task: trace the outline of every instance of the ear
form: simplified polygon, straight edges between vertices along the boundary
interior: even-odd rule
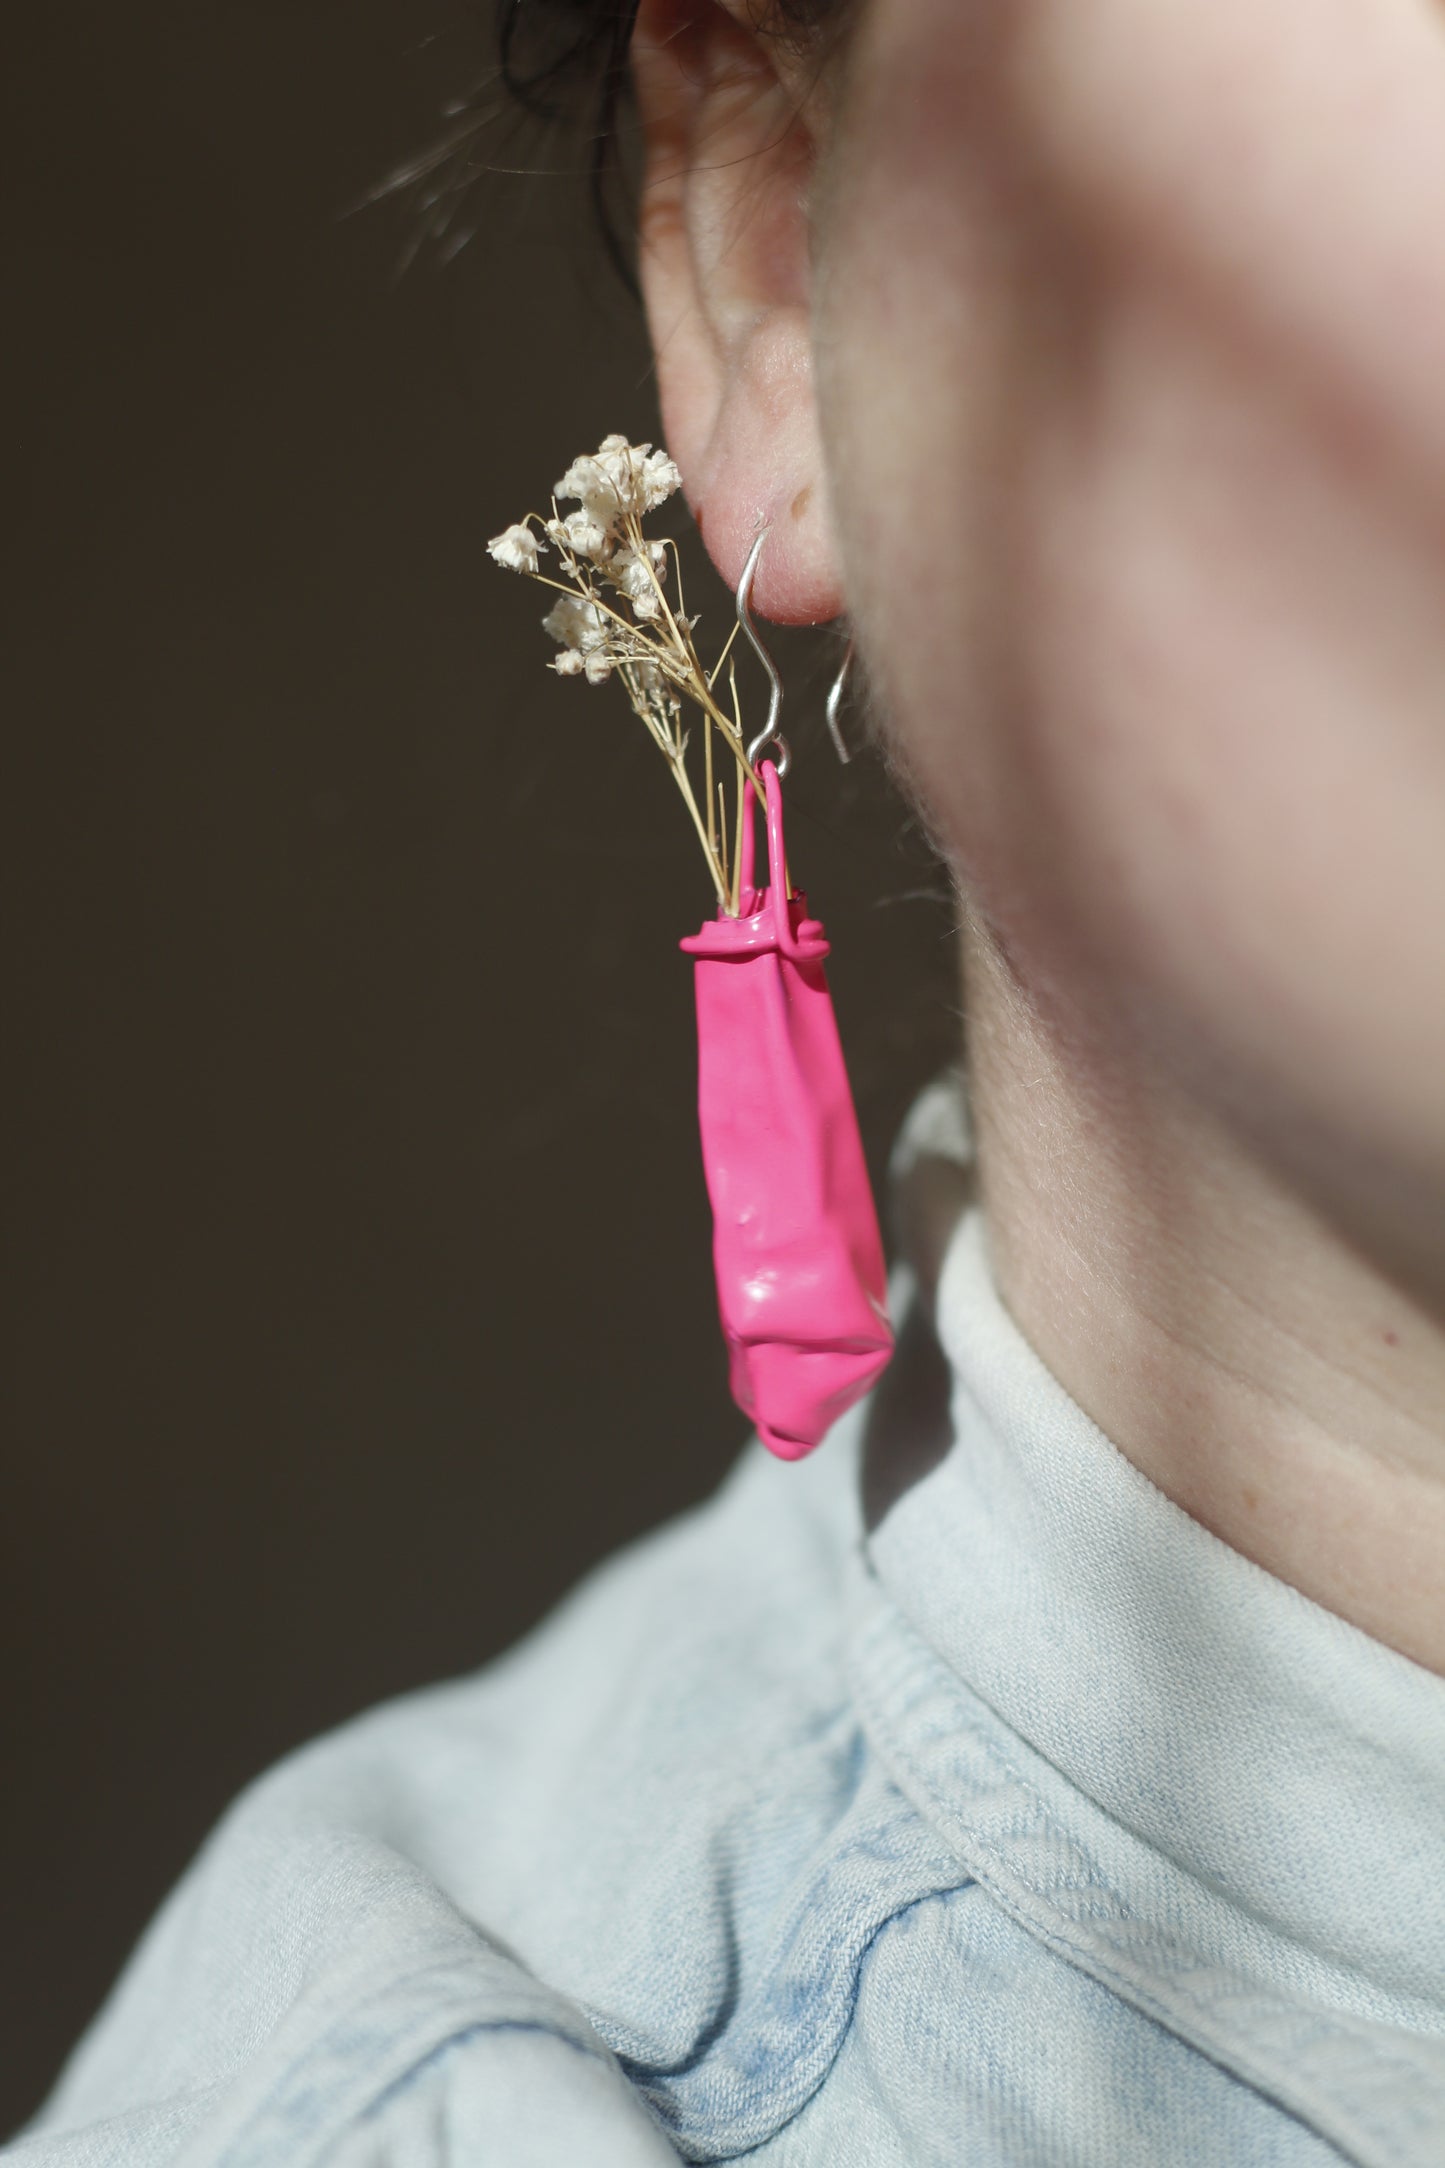
[[[634,75],[645,142],[645,175],[640,208],[640,269],[657,364],[665,437],[713,563],[734,589],[760,525],[769,528],[754,587],[758,609],[776,622],[805,623],[838,616],[843,606],[816,420],[810,323],[807,206],[815,156],[808,101],[791,74],[783,47],[718,0],[641,0],[633,44]]]

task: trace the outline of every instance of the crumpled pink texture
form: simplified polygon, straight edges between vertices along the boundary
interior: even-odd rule
[[[680,946],[694,958],[699,1045],[699,1115],[705,1174],[714,1217],[714,1263],[733,1397],[774,1454],[791,1461],[810,1453],[840,1416],[868,1392],[893,1353],[881,1237],[823,962],[830,950],[821,923],[807,916],[805,897],[788,893],[780,784],[773,762],[764,762],[770,886],[753,887],[751,817],[745,823],[738,918],[720,914]]]

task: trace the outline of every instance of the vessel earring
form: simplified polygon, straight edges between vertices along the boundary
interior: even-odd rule
[[[791,883],[784,844],[782,783],[792,757],[781,731],[782,680],[751,613],[751,594],[767,531],[756,536],[737,588],[737,626],[710,666],[698,652],[676,541],[648,535],[643,522],[681,487],[682,475],[665,451],[613,434],[573,461],[551,491],[549,512],[530,511],[487,543],[495,563],[548,589],[550,606],[542,626],[556,646],[550,669],[573,684],[619,688],[666,765],[702,852],[717,912],[683,948],[695,958],[702,1152],[714,1219],[714,1260],[733,1394],[774,1453],[799,1459],[872,1384],[892,1352],[881,1241],[824,970],[829,942]],[[767,675],[767,723],[753,736],[744,726],[734,649],[740,633]],[[767,870],[757,882],[756,825],[765,814]],[[685,707],[701,716],[701,729],[684,725]]]
[[[714,1221],[714,1265],[733,1396],[773,1453],[789,1461],[803,1457],[872,1386],[893,1353],[882,1243],[825,971],[829,942],[802,895],[790,889],[784,834],[782,774],[792,757],[779,729],[783,685],[751,613],[752,583],[764,538],[758,536],[738,587],[738,621],[768,675],[771,695],[767,725],[748,748],[766,812],[767,886],[754,885],[754,797],[749,796],[741,845],[738,913],[721,911],[681,947],[694,958],[699,1044],[699,1113],[704,1166]],[[758,760],[770,745],[782,758]]]

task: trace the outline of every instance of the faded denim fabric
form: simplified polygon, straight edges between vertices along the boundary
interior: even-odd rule
[[[1041,1366],[997,1301],[981,1221],[968,1213],[946,1242],[934,1307],[948,1367],[952,1444],[865,1536],[859,1507],[861,1410],[805,1465],[783,1466],[752,1447],[714,1502],[606,1565],[521,1647],[477,1676],[387,1706],[291,1758],[241,1797],[160,1914],[39,2120],[2,2157],[33,2168],[633,2168],[743,2156],[776,2168],[1432,2168],[1445,2164],[1445,1685],[1256,1569],[1192,1522],[1121,1458]],[[937,1100],[911,1126],[923,1167],[950,1125]]]

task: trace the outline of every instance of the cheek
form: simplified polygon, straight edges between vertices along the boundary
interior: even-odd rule
[[[1445,551],[1438,518],[1385,485],[1371,457],[1254,354],[1217,340],[1177,296],[1111,294],[1075,343],[1076,368],[1034,415],[1020,454],[1009,534],[1007,710],[980,703],[982,820],[1012,842],[1004,879],[1025,891],[1044,967],[1114,989],[1195,1080],[1252,1117],[1288,1127],[1310,1117],[1341,1141],[1404,1152],[1445,1173],[1445,1125],[1437,1079],[1445,1054],[1445,631],[1439,606]],[[959,801],[960,835],[992,849]]]
[[[824,250],[823,403],[850,593],[901,750],[938,829],[1037,989],[1080,1012],[1122,1011],[1199,1085],[1278,1138],[1313,1127],[1324,1153],[1378,1154],[1445,1185],[1445,819],[1445,542],[1440,509],[1351,404],[1181,258],[1081,237],[1029,160],[1026,132],[1010,124],[1005,55],[956,40],[923,63],[924,0],[900,0],[861,58],[846,161],[839,158]]]

